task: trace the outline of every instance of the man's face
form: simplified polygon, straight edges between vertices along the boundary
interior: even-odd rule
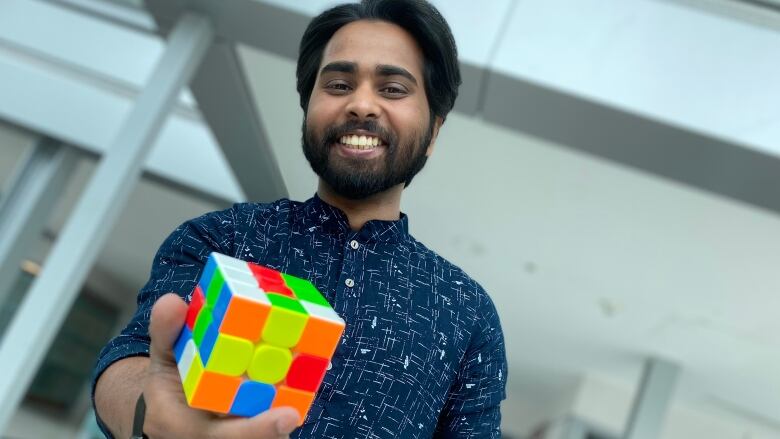
[[[423,55],[415,40],[403,29],[387,22],[362,20],[345,25],[335,33],[324,49],[322,62],[311,95],[303,128],[303,150],[314,171],[339,195],[352,199],[362,199],[402,184],[412,178],[422,167],[433,149],[433,141],[440,125],[439,119],[432,121],[423,82]]]

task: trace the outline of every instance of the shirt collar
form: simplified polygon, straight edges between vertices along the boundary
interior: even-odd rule
[[[325,231],[333,233],[344,233],[348,235],[354,233],[350,228],[347,216],[342,210],[323,201],[316,193],[312,198],[304,202],[301,217],[305,230],[314,227],[320,227]],[[401,212],[399,220],[392,221],[386,220],[369,220],[357,233],[358,239],[367,242],[394,242],[403,241],[409,239],[408,224],[408,218],[406,214]]]

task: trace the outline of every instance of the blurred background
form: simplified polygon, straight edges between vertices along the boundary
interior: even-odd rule
[[[405,193],[402,208],[409,215],[412,234],[467,271],[489,291],[501,315],[509,360],[508,398],[502,406],[504,435],[510,439],[780,439],[780,91],[780,0],[438,0],[434,2],[451,25],[459,47],[464,81],[457,104],[441,131],[434,156]],[[301,112],[295,87],[296,46],[309,19],[337,1],[230,0],[3,0],[0,4],[0,399],[0,436],[11,438],[98,438],[89,401],[90,373],[99,349],[129,319],[159,243],[182,221],[241,201],[304,200],[315,194],[316,180],[300,150]]]

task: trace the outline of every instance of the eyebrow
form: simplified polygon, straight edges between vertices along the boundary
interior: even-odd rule
[[[412,82],[414,85],[418,85],[416,78],[407,70],[401,67],[393,65],[382,64],[377,66],[375,70],[377,75],[382,76],[400,76],[405,78]],[[320,75],[332,72],[354,74],[357,70],[357,64],[353,62],[343,61],[335,61],[324,66],[320,71]]]
[[[353,62],[341,61],[336,61],[338,62],[333,62],[326,65],[320,70],[320,75],[331,72],[346,73],[354,73],[357,69],[357,64]]]
[[[418,85],[416,78],[408,71],[405,69],[397,66],[391,65],[383,65],[385,64],[376,66],[376,73],[381,76],[401,76],[411,81],[414,85]]]

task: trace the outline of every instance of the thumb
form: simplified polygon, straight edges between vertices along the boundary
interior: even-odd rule
[[[187,310],[187,304],[177,294],[169,293],[159,298],[155,303],[152,309],[149,328],[149,332],[151,339],[150,356],[152,361],[166,361],[174,362],[173,357],[172,349],[180,333],[185,321]]]

